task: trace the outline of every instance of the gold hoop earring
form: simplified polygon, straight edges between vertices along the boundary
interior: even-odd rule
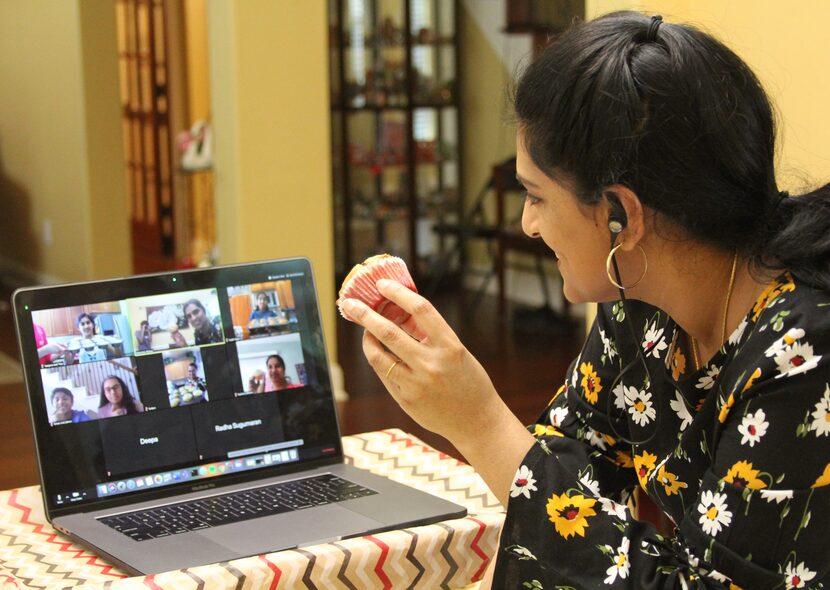
[[[627,287],[621,285],[613,278],[611,269],[612,265],[612,259],[616,252],[623,244],[623,241],[611,249],[606,260],[606,270],[609,281],[619,289],[623,290],[637,286],[642,281],[646,274],[648,269],[648,263],[647,256],[643,248],[638,243],[636,246],[640,251],[644,260],[644,269],[637,281]]]

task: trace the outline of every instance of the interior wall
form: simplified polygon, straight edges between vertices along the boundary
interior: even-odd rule
[[[119,111],[114,8],[108,0],[39,1],[0,1],[0,192],[0,267],[6,273],[19,274],[29,281],[81,280],[129,272],[129,245]]]
[[[247,0],[243,2],[208,2],[208,15],[211,109],[215,132],[215,157],[214,162],[219,254],[222,263],[290,256],[308,256],[314,266],[329,354],[336,359],[332,199],[331,176],[327,3],[323,0],[296,2],[274,2],[270,0]]]

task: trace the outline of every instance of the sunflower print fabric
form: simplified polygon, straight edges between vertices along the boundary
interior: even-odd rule
[[[598,588],[674,588],[781,589],[830,587],[830,293],[818,291],[786,274],[772,282],[717,354],[696,371],[684,334],[664,312],[638,301],[600,305],[593,329],[566,380],[530,430],[537,440],[518,470],[512,485],[493,588],[567,589]],[[675,525],[672,536],[660,535],[652,524],[635,520],[627,503],[634,488],[639,486]]]

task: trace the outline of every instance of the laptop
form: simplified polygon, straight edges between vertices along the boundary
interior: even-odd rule
[[[465,516],[466,508],[345,464],[312,269],[307,259],[295,258],[65,285],[20,289],[13,296],[14,313],[33,426],[46,515],[53,527],[134,574],[156,573]]]

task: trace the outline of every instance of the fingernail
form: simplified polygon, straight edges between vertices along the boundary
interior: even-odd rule
[[[392,281],[388,279],[382,278],[377,281],[376,286],[380,289],[387,287],[392,284]]]
[[[352,299],[345,299],[341,301],[341,308],[345,311],[350,311],[355,309],[355,301]]]

